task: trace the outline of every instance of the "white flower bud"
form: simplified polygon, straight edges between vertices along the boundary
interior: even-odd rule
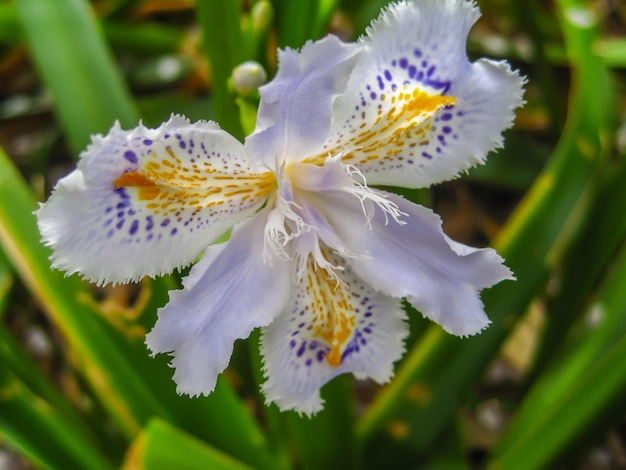
[[[248,61],[241,64],[234,69],[231,76],[234,90],[241,95],[247,95],[257,90],[261,85],[265,83],[267,79],[267,75],[263,67],[258,63],[254,61]]]

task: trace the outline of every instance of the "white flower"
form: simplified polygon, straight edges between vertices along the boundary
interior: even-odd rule
[[[452,241],[442,231],[439,217],[427,209],[375,188],[371,185],[422,187],[454,177],[485,159],[488,152],[502,145],[501,132],[512,124],[514,109],[521,105],[523,79],[505,63],[482,59],[470,64],[464,51],[468,31],[480,15],[475,5],[464,0],[425,0],[395,3],[384,10],[359,43],[345,44],[333,36],[305,44],[301,51],[280,50],[277,76],[262,88],[256,131],[242,144],[211,122],[190,123],[177,115],[155,130],[140,126],[128,132],[114,126],[106,137],[96,136],[72,173],[60,181],[48,202],[36,213],[44,242],[53,248],[53,266],[69,273],[77,272],[98,284],[125,282],[162,274],[193,262],[204,249],[204,256],[192,269],[181,290],[172,292],[146,342],[153,353],[171,353],[178,391],[192,396],[210,393],[229,361],[235,339],[246,338],[255,327],[262,327],[262,350],[267,380],[263,387],[268,402],[309,414],[321,409],[320,387],[337,375],[348,372],[380,382],[389,381],[407,333],[401,301],[402,297],[450,333],[463,336],[478,333],[489,324],[479,297],[480,290],[512,276],[493,249],[475,249]],[[210,245],[233,225],[228,243]]]

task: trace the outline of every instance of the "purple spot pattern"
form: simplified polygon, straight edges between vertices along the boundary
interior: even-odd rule
[[[361,370],[362,362],[375,361],[379,350],[386,347],[377,336],[377,326],[380,315],[389,314],[387,306],[381,305],[382,296],[360,280],[348,268],[339,275],[348,286],[351,303],[354,309],[355,323],[351,338],[344,346],[341,355],[342,364],[334,369],[325,359],[331,348],[325,339],[315,335],[315,320],[310,307],[313,301],[303,285],[299,287],[293,301],[293,307],[290,315],[283,326],[283,331],[278,340],[287,346],[282,353],[287,355],[281,359],[294,376],[305,382],[313,380],[321,380],[317,388],[334,376],[346,372],[367,372],[365,367]]]
[[[415,126],[415,134],[409,136],[410,129],[407,129],[404,141],[407,145],[390,150],[391,145],[384,145],[386,154],[382,150],[376,151],[384,143],[393,141],[391,132],[396,128],[391,128],[388,134],[364,143],[359,138],[365,131],[378,132],[376,121],[382,117],[383,122],[395,105],[395,98],[401,93],[411,93],[417,88],[434,95],[453,96],[454,87],[452,81],[439,73],[438,64],[441,60],[436,56],[437,44],[430,44],[428,50],[405,46],[404,51],[385,56],[378,56],[379,61],[374,65],[375,71],[369,73],[360,85],[353,102],[353,113],[325,145],[325,150],[332,151],[338,149],[351,156],[346,159],[347,163],[353,164],[364,174],[391,171],[403,171],[410,167],[420,172],[431,166],[438,157],[445,157],[447,147],[463,133],[463,112],[458,109],[458,103],[439,110],[431,118],[429,122],[418,122]],[[372,144],[371,149],[367,148],[368,143]],[[446,125],[439,125],[442,120]]]
[[[118,135],[113,143],[103,147],[95,158],[110,174],[110,191],[100,192],[93,196],[92,208],[88,220],[91,243],[121,248],[142,243],[152,251],[175,244],[184,244],[186,239],[197,240],[196,233],[211,228],[220,221],[231,220],[236,213],[251,213],[263,203],[263,198],[227,196],[228,190],[224,188],[217,188],[208,176],[215,174],[232,176],[235,181],[238,175],[249,175],[250,171],[243,159],[227,149],[210,133],[203,130],[201,126],[190,125],[170,133],[164,131],[168,124],[161,127],[160,137],[153,132],[149,138],[137,131],[123,133],[124,140]],[[126,172],[145,172],[146,165],[152,162],[162,165],[164,161],[169,161],[176,176],[168,183],[173,185],[196,180],[198,188],[195,192],[199,197],[181,194],[183,199],[172,199],[166,210],[155,204],[153,200],[139,200],[136,187],[116,187],[113,182]],[[197,204],[189,203],[196,200]]]

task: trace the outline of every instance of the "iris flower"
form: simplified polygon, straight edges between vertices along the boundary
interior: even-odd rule
[[[321,409],[320,387],[339,374],[349,373],[383,383],[393,376],[393,364],[402,356],[407,329],[402,298],[454,336],[477,334],[490,323],[479,296],[481,290],[513,276],[493,249],[474,249],[451,240],[442,231],[440,218],[430,210],[374,186],[425,187],[454,177],[485,160],[487,154],[502,145],[502,131],[512,125],[514,109],[522,104],[523,79],[505,63],[484,59],[469,63],[464,49],[468,32],[480,15],[476,5],[465,0],[402,1],[385,8],[357,43],[345,43],[331,35],[297,50],[279,50],[279,69],[273,80],[260,88],[260,103],[255,131],[241,143],[213,122],[192,123],[177,115],[154,130],[141,126],[126,132],[116,124],[105,137],[96,136],[81,157],[77,169],[58,182],[48,202],[36,213],[44,242],[53,248],[53,267],[78,274],[98,284],[127,282],[167,273],[200,259],[162,309],[145,343],[153,353],[171,353],[177,391],[193,396],[210,393],[229,362],[235,340],[247,337],[257,326],[262,329],[261,345],[266,381],[262,387],[268,402],[309,414]],[[229,242],[211,244],[231,228]]]

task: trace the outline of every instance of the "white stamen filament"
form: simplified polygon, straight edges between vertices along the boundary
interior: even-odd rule
[[[339,259],[369,259],[369,254],[347,249],[346,244],[334,232],[333,227],[316,226],[314,214],[324,214],[324,208],[316,201],[314,188],[303,189],[298,187],[285,170],[286,164],[277,162],[275,171],[278,187],[273,199],[270,203],[273,207],[268,216],[264,234],[265,238],[264,259],[269,263],[273,254],[282,259],[294,260],[295,277],[301,281],[306,272],[309,256],[313,257],[315,268],[323,269],[339,286],[342,282],[336,272],[344,270],[344,266],[333,264],[324,253],[324,248],[330,249],[337,254]],[[392,219],[400,225],[406,224],[399,217],[408,215],[399,210],[396,204],[389,200],[381,193],[368,187],[365,176],[354,166],[342,164],[340,155],[333,157],[328,157],[325,164],[334,166],[330,171],[337,170],[336,191],[350,194],[359,199],[367,225],[372,229],[371,221],[374,214],[374,205],[378,206],[384,213],[386,225]],[[304,167],[299,170],[298,175],[306,174]],[[331,188],[324,188],[325,193]]]
[[[373,216],[372,211],[368,211],[364,202],[368,200],[379,206],[383,212],[385,217],[385,225],[389,223],[388,216],[392,217],[397,224],[402,225],[407,223],[399,219],[402,216],[407,216],[407,214],[399,210],[398,206],[394,202],[390,201],[381,193],[373,190],[367,186],[366,178],[359,169],[352,165],[344,165],[348,174],[352,179],[354,186],[350,186],[342,188],[356,196],[359,200],[370,229],[372,229],[371,220]],[[361,179],[360,183],[355,176]]]

